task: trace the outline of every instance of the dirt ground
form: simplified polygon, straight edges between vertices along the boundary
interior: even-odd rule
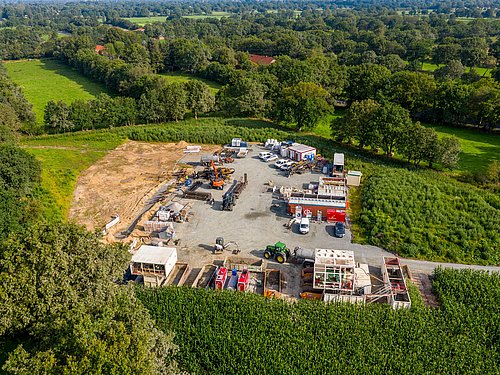
[[[126,229],[127,225],[134,220],[143,208],[144,204],[165,182],[170,180],[177,166],[177,161],[181,158],[188,143],[184,142],[175,143],[151,143],[128,141],[111,152],[98,162],[82,173],[78,179],[69,215],[70,219],[85,226],[90,230],[101,229],[111,220],[113,215],[120,215],[120,223],[110,230],[110,234]],[[220,147],[203,145],[202,152],[212,152]]]

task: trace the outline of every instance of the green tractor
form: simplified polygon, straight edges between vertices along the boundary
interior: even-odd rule
[[[287,259],[290,255],[290,251],[286,246],[285,244],[281,242],[277,242],[276,244],[272,245],[267,245],[266,249],[264,252],[264,258],[269,259],[273,258],[279,263],[285,263]]]

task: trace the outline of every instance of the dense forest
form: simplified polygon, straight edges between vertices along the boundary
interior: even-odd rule
[[[0,2],[0,60],[42,59],[62,64],[109,89],[89,100],[47,101],[42,122],[37,121],[31,104],[0,62],[0,365],[5,373],[133,374],[209,373],[219,371],[294,373],[344,371],[347,365],[360,371],[414,373],[498,373],[498,274],[436,270],[433,283],[441,308],[429,310],[417,297],[414,310],[395,312],[383,306],[316,305],[309,302],[293,304],[240,295],[174,288],[151,292],[123,284],[123,274],[131,257],[124,246],[103,244],[99,235],[45,214],[44,205],[51,193],[42,186],[42,164],[18,142],[48,133],[56,141],[79,131],[85,136],[112,137],[142,141],[182,141],[219,144],[237,136],[260,142],[268,138],[291,139],[309,144],[328,156],[335,150],[347,153],[349,166],[363,171],[365,182],[357,194],[358,211],[352,218],[361,240],[407,257],[495,265],[499,264],[500,203],[498,199],[500,168],[497,160],[477,172],[482,183],[459,176],[466,184],[442,172],[456,168],[461,144],[454,135],[441,136],[429,125],[440,124],[496,137],[500,122],[500,15],[497,1],[375,0],[246,1],[135,1],[116,2]],[[179,74],[204,80],[172,81],[168,74]],[[320,123],[327,124],[327,137],[311,134]],[[272,63],[256,63],[253,54],[269,57]],[[248,118],[265,120],[255,126],[244,123]],[[218,84],[216,91],[205,83],[208,79]],[[318,355],[335,352],[335,359]]]

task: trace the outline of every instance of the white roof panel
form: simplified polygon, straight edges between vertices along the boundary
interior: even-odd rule
[[[142,245],[138,250],[132,257],[132,262],[140,263],[155,264],[159,264],[166,265],[173,254],[176,254],[176,248],[144,245]]]
[[[315,151],[316,149],[313,147],[307,145],[296,143],[298,144],[294,144],[287,149],[300,153]]]
[[[362,174],[362,172],[360,171],[348,171],[348,173],[347,174],[351,176],[361,176]]]
[[[344,154],[342,153],[334,153],[334,160],[333,164],[336,165],[344,165]]]

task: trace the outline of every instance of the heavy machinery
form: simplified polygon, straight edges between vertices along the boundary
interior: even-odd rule
[[[232,211],[235,203],[234,194],[231,192],[227,192],[227,193],[223,195],[223,202],[222,200],[221,210],[226,211]]]
[[[232,211],[233,207],[236,203],[236,200],[247,185],[248,181],[247,179],[247,175],[245,172],[243,179],[238,180],[234,180],[233,183],[227,191],[223,196],[223,202],[222,200],[221,210],[226,211]]]
[[[266,250],[264,252],[264,258],[269,259],[273,258],[279,263],[285,263],[288,258],[290,255],[290,251],[285,244],[281,242],[278,242],[273,245],[268,245],[266,246]]]
[[[216,254],[222,254],[225,249],[232,245],[233,245],[237,246],[236,247],[235,253],[239,253],[240,251],[238,243],[234,241],[230,241],[226,243],[224,242],[224,238],[222,237],[216,237],[216,242],[213,249],[213,253]]]
[[[241,273],[238,280],[237,289],[239,291],[244,292],[247,290],[249,283],[250,279],[250,275],[248,269],[244,269]]]
[[[218,172],[213,161],[211,163],[212,169],[213,167],[214,174],[210,182],[211,187],[217,189],[221,190],[224,188],[225,180]]]

